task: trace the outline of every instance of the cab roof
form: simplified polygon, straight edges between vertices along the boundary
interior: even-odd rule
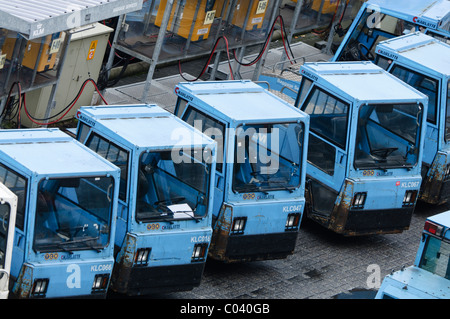
[[[314,62],[306,63],[300,68],[301,75],[313,80],[320,84],[327,90],[332,90],[343,97],[351,101],[355,100],[363,102],[379,103],[388,102],[417,102],[419,99],[422,103],[427,100],[426,96],[398,79],[371,62],[361,62]]]
[[[399,283],[390,285],[385,288],[385,292],[394,296],[400,299],[404,299],[421,298],[449,299],[450,295],[450,292],[448,288],[448,279],[444,278],[424,269],[415,266],[411,266],[401,270],[397,271],[387,276],[388,282],[395,281]]]
[[[388,40],[382,42],[377,46],[376,53],[401,62],[406,63],[411,67],[414,67],[414,64],[423,66],[438,73],[446,76],[450,76],[450,45],[436,39],[420,32],[413,33]]]
[[[414,1],[410,0],[368,0],[366,3],[367,7],[386,13],[401,18],[406,21],[414,22],[421,25],[434,29],[438,29],[443,25],[447,24],[450,17],[450,0],[418,0]]]
[[[167,111],[155,104],[137,104],[133,105],[120,105],[92,106],[80,108],[79,120],[110,136],[114,136],[123,143],[132,148],[136,147],[143,148],[163,149],[175,146],[188,147],[194,145],[200,147],[206,145],[214,145],[214,141]]]
[[[2,130],[0,137],[0,158],[9,163],[16,163],[30,174],[49,175],[61,175],[70,176],[83,174],[84,175],[96,175],[117,172],[118,168],[108,162],[69,136],[58,129],[21,129],[17,130]]]
[[[269,92],[265,89],[253,82],[248,80],[235,80],[233,81],[222,81],[186,82],[182,82],[177,85],[176,92],[179,96],[191,102],[209,112],[221,114],[225,120],[237,122],[261,122],[269,120],[270,122],[283,121],[291,121],[300,119],[305,120],[308,116],[296,108]]]

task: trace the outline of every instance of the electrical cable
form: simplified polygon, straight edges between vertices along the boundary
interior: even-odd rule
[[[1,115],[0,113],[0,118],[3,118],[4,115],[6,115],[9,104],[9,101],[13,90],[16,85],[18,85],[18,82],[13,82],[10,88],[6,101],[4,109],[3,108]],[[19,91],[19,86],[18,89]]]
[[[98,79],[98,87],[102,90],[106,88],[111,87],[115,85],[122,79],[123,75],[124,74],[132,59],[133,58],[122,58],[124,59],[120,61],[110,68],[109,70],[102,66],[102,70],[100,72]],[[122,66],[121,70],[115,79],[111,80],[108,79],[108,71],[109,71],[122,62],[124,60],[125,60],[124,64]]]
[[[336,5],[336,7],[332,18],[327,28],[323,30],[319,31],[318,31],[315,29],[311,30],[314,32],[318,34],[320,34],[324,33],[329,29],[331,29],[331,27],[334,21],[337,14],[337,13],[341,0],[339,0]]]
[[[251,66],[260,60],[268,45],[270,41],[276,23],[279,19],[279,21],[281,28],[281,32],[284,49],[287,56],[291,64],[294,64],[289,56],[288,48],[290,52],[293,60],[295,60],[294,55],[290,46],[289,41],[286,34],[284,26],[284,20],[282,16],[278,15],[274,21],[264,43],[263,47],[256,58],[252,61],[248,63],[245,63],[238,60],[236,56],[235,49],[233,49],[233,53],[235,61],[239,64],[243,66]],[[179,75],[186,81],[192,82],[198,80],[205,73],[220,40],[223,39],[226,45],[227,58],[229,66],[231,79],[234,79],[231,64],[228,42],[227,38],[224,36],[220,36],[216,41],[209,55],[208,59],[199,75],[194,79],[189,80],[184,77],[181,70],[181,60],[178,61]]]
[[[58,113],[47,118],[40,119],[32,116],[28,111],[26,104],[26,95],[24,92],[23,103],[25,112],[30,121],[37,125],[49,125],[54,124],[60,121],[72,108],[76,103],[81,95],[84,89],[88,82],[90,82],[94,85],[95,89],[105,104],[108,105],[108,104],[99,90],[94,80],[88,77],[83,83],[75,98],[64,108]],[[57,119],[51,122],[46,123],[37,121],[47,121],[58,116],[63,113],[65,113]]]
[[[346,30],[342,28],[342,24],[341,23],[342,21],[348,6],[349,1],[347,0],[345,4],[344,8],[338,23],[335,25],[334,29],[337,34],[341,37],[347,32]],[[348,31],[348,28],[347,29]]]
[[[20,82],[17,82],[18,88],[18,94],[19,98],[18,103],[18,113],[17,128],[19,128],[20,130],[21,124],[21,107],[23,99],[22,95],[22,91]]]
[[[258,62],[260,60],[270,41],[272,33],[273,33],[275,25],[278,20],[280,20],[281,31],[281,35],[285,52],[291,64],[293,64],[292,60],[291,60],[287,51],[288,47],[291,54],[293,60],[295,60],[294,55],[291,48],[288,40],[286,34],[284,26],[284,20],[282,16],[278,15],[276,19],[275,19],[267,36],[265,42],[264,46],[261,50],[256,58],[252,61],[248,63],[244,63],[239,61],[238,60],[235,53],[235,49],[233,49],[233,54],[237,63],[243,66],[251,66]],[[286,48],[285,37],[286,38],[287,46]]]
[[[178,61],[179,74],[185,81],[194,82],[192,81],[197,81],[205,73],[213,55],[215,51],[220,40],[223,39],[226,45],[227,57],[230,71],[230,75],[232,79],[234,79],[231,65],[231,61],[229,53],[228,41],[226,37],[224,36],[220,36],[216,41],[214,46],[210,54],[208,59],[199,75],[194,79],[189,80],[184,77],[181,70],[181,60]]]
[[[20,129],[20,106],[22,102],[22,90],[20,82],[16,81],[11,85],[6,101],[5,106],[0,115],[0,117],[3,119],[9,112],[9,116],[8,121],[16,117],[16,116],[19,112],[19,119],[18,126]],[[10,102],[12,92],[15,86],[17,86],[18,100],[17,102]]]

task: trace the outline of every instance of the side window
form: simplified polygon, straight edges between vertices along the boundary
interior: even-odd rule
[[[377,55],[376,62],[377,65],[385,70],[389,70],[388,69],[393,61],[389,59],[379,55]]]
[[[91,128],[90,126],[84,123],[80,122],[79,123],[79,127],[78,127],[76,139],[82,143],[84,143],[85,140]]]
[[[19,174],[8,168],[2,164],[0,164],[0,181],[7,187],[16,195],[18,199],[17,208],[16,223],[16,227],[22,230],[24,230],[25,211],[27,190],[27,180]]]
[[[445,135],[445,139],[447,143],[450,141],[450,79],[447,84],[447,94],[446,101],[447,99],[446,110],[446,116]]]
[[[176,105],[174,114],[179,117],[181,117],[183,115],[184,111],[185,110],[188,103],[188,101],[179,97],[178,97]]]
[[[223,169],[224,155],[225,127],[224,124],[201,112],[191,107],[189,107],[183,118],[185,122],[198,129],[205,134],[214,140],[217,144],[217,157],[216,170],[221,173]]]
[[[115,165],[119,167],[121,171],[120,177],[119,198],[125,202],[127,198],[128,178],[128,172],[129,152],[128,152],[111,142],[105,139],[94,133],[90,136],[88,142],[87,140],[86,146]]]
[[[310,80],[304,77],[303,76],[301,83],[298,96],[297,95],[297,100],[295,103],[296,107],[301,108],[302,104],[302,103],[306,97],[307,94],[313,82]]]
[[[9,232],[8,233],[9,228],[11,211],[11,207],[10,207],[9,203],[5,202],[4,204],[0,203],[0,222],[2,226],[1,228],[0,226],[0,256],[3,258],[0,258],[0,269],[4,269],[5,267],[5,260],[4,256],[6,255],[7,249],[7,243]],[[1,279],[2,275],[0,275]]]
[[[444,33],[440,34],[440,33],[433,32],[433,30],[431,30],[427,29],[425,33],[428,35],[433,37],[445,43],[450,44],[450,37]],[[448,29],[450,29],[450,21],[447,22]],[[442,25],[441,28],[443,28]],[[449,32],[450,32],[450,31],[446,31]]]
[[[306,113],[310,115],[310,127],[311,131],[324,138],[333,144],[345,150],[346,148],[348,115],[349,111],[349,105],[341,101],[330,94],[316,87],[314,87],[302,107],[302,110]]]
[[[410,85],[419,91],[428,96],[429,100],[428,102],[428,106],[427,121],[431,123],[436,124],[436,113],[438,98],[438,87],[439,89],[438,81],[416,72],[397,65],[395,65],[391,71],[392,74],[400,79],[404,82]]]

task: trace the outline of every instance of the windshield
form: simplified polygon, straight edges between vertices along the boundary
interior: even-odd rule
[[[426,34],[435,38],[445,43],[450,44],[450,37],[449,32],[444,32],[440,33],[436,32],[433,30],[427,30]]]
[[[447,96],[446,101],[447,99],[446,108],[446,113],[445,138],[446,142],[450,142],[450,81],[449,79],[447,86]]]
[[[36,206],[36,214],[34,238],[34,249],[39,252],[56,251],[67,251],[92,249],[99,250],[105,247],[109,243],[112,210],[113,182],[112,177],[93,177],[79,178],[51,179],[45,179],[39,182]]]
[[[404,167],[409,168],[417,164],[419,153],[419,138],[422,119],[423,114],[421,106],[416,104],[387,104],[385,105],[364,105],[360,107],[357,131],[355,158],[355,167],[361,169],[380,169]]]
[[[356,28],[354,29],[338,59],[340,61],[346,61],[375,60],[375,48],[379,42],[404,34],[415,31],[415,26],[411,23],[380,12],[368,8],[362,15]]]
[[[191,218],[200,218],[206,216],[207,212],[211,169],[210,158],[211,151],[207,149],[196,149],[186,151],[182,149],[174,149],[170,151],[150,152],[142,153],[136,178],[137,180],[136,221],[160,221]]]
[[[0,259],[0,268],[3,269],[5,265],[5,261],[7,245],[8,237],[8,229],[10,214],[11,208],[10,210],[10,205],[7,203],[3,203],[5,204],[0,204]],[[0,278],[2,278],[4,273],[0,273]]]
[[[244,125],[237,128],[236,133],[235,158],[233,182],[233,190],[241,193],[246,192],[277,190],[287,190],[291,191],[300,186],[300,179],[301,171],[300,164],[303,147],[304,133],[304,127],[302,123],[289,123],[287,124],[268,124]]]
[[[450,243],[434,237],[429,236],[423,252],[419,267],[432,273],[450,280]]]

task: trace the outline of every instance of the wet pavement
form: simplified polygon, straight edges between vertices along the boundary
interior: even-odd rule
[[[312,299],[317,300],[330,299],[373,299],[384,277],[391,272],[413,264],[424,224],[427,217],[450,209],[450,204],[435,206],[419,202],[414,213],[409,230],[399,234],[362,236],[358,237],[344,237],[328,230],[308,219],[303,219],[294,253],[285,259],[242,263],[227,264],[212,260],[207,261],[201,285],[191,291],[143,296],[138,299],[174,299],[205,300],[209,299],[224,300],[291,300]]]
[[[427,217],[450,209],[450,204],[435,206],[419,202],[413,215],[409,230],[399,234],[352,237],[344,237],[328,230],[308,219],[303,219],[297,240],[295,253],[285,259],[231,264],[226,264],[212,260],[207,261],[201,285],[190,291],[156,295],[143,296],[142,298],[175,299],[204,300],[208,299],[223,300],[243,299],[250,300],[268,299],[277,300],[329,299],[372,299],[385,276],[391,272],[413,264],[424,224]],[[151,102],[156,103],[169,110],[173,110],[176,98],[173,92],[174,85],[181,81],[176,64],[157,71],[149,93]],[[142,96],[143,82],[147,75],[141,74],[120,81],[116,86],[107,91],[106,98],[118,104],[127,104],[140,103],[138,97]],[[204,60],[187,63],[183,71],[196,75],[196,70],[203,66]],[[310,56],[311,46],[300,44],[296,48],[305,49],[309,52],[298,52],[296,56]],[[323,59],[320,50],[315,51]],[[242,70],[242,74],[251,74]]]

